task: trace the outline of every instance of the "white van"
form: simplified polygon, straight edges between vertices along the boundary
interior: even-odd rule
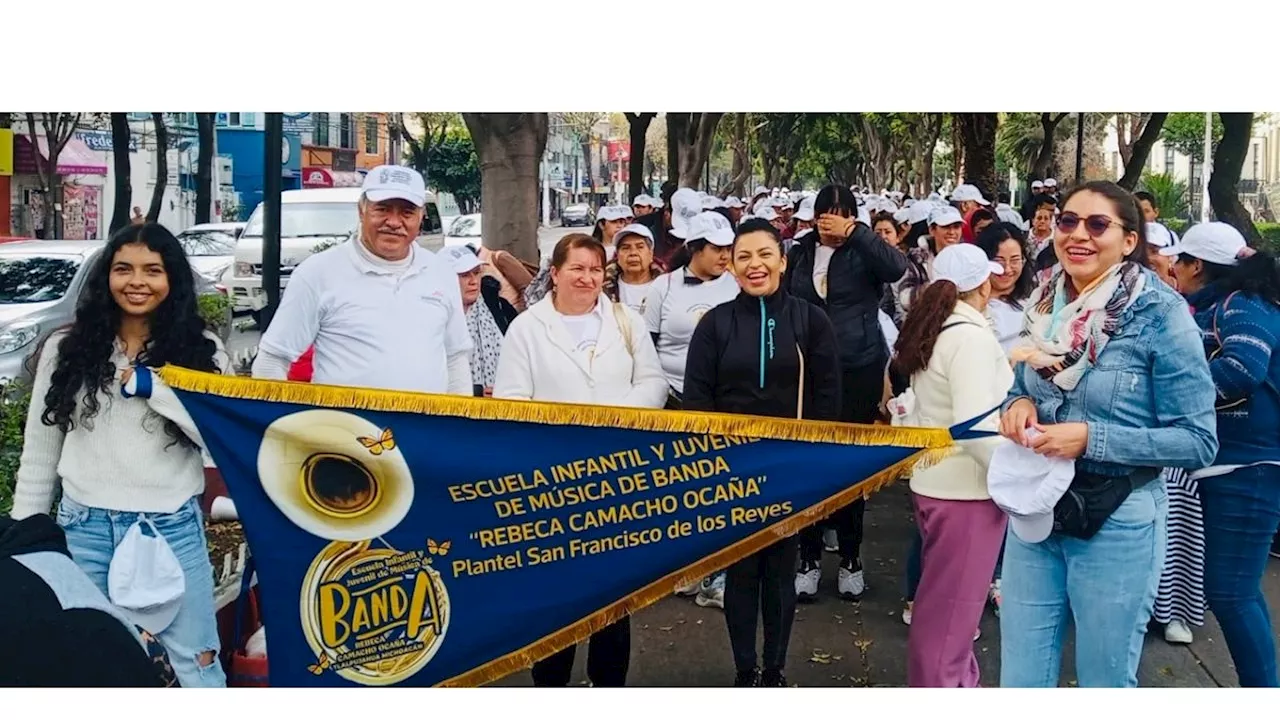
[[[358,204],[362,188],[318,188],[283,191],[281,199],[281,253],[280,284],[283,291],[294,268],[318,249],[345,241],[358,225]],[[262,286],[262,244],[264,207],[260,204],[250,217],[236,245],[232,270],[226,283],[237,312],[250,311],[256,323],[268,300]],[[443,244],[442,222],[435,195],[428,191],[426,212],[419,243],[434,250]]]

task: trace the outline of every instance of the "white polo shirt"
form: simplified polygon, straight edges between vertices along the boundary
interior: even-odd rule
[[[260,343],[261,350],[280,357],[298,358],[314,343],[313,383],[437,393],[448,392],[448,356],[471,351],[472,345],[463,310],[458,279],[448,263],[422,247],[412,246],[409,266],[403,270],[373,265],[356,247],[354,239],[308,258],[294,271],[278,311]]]
[[[688,348],[697,325],[705,313],[716,306],[735,299],[741,290],[735,277],[727,271],[715,280],[697,283],[686,283],[687,268],[675,272],[662,275],[653,282],[645,306],[644,318],[649,332],[658,334],[657,350],[664,373],[670,386],[678,392],[682,392]]]

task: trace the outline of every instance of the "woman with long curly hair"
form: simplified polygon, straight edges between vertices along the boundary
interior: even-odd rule
[[[217,658],[219,642],[213,604],[213,574],[207,551],[199,498],[205,485],[201,450],[177,424],[152,410],[146,399],[122,391],[136,366],[157,368],[167,364],[208,372],[228,371],[231,365],[216,336],[208,331],[198,311],[192,269],[177,239],[161,225],[150,223],[119,230],[93,262],[71,325],[50,335],[39,355],[11,515],[16,519],[49,512],[60,485],[62,498],[55,512],[74,560],[104,593],[110,594],[108,576],[115,552],[137,521],[148,522],[171,549],[185,576],[179,608],[169,623],[138,615],[134,622],[159,639],[169,653],[181,686],[225,687],[225,676]]]

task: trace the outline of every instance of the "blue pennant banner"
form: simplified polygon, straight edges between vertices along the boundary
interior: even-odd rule
[[[949,430],[864,426],[713,414],[450,397],[223,377],[167,367],[160,372],[197,426],[233,497],[257,566],[272,686],[480,685],[520,670],[686,584],[725,567],[907,473],[917,462],[935,460],[954,446]]]

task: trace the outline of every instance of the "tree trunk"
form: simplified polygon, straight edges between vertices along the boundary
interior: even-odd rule
[[[996,132],[998,125],[998,115],[994,113],[958,113],[953,116],[960,129],[964,151],[964,169],[963,176],[966,183],[976,185],[982,192],[984,196],[994,198],[998,184],[995,163]]]
[[[740,112],[735,114],[732,134],[730,143],[733,155],[729,192],[738,197],[744,197],[747,192],[746,184],[750,176],[751,169],[750,154],[750,147],[748,143],[746,125],[747,113]]]
[[[631,199],[640,194],[644,188],[644,167],[646,143],[646,135],[651,121],[656,117],[657,113],[623,113],[629,122],[630,140],[629,175],[629,193]]]
[[[934,190],[934,163],[936,146],[941,134],[945,120],[944,114],[930,114],[931,118],[929,122],[927,142],[924,151],[923,183],[920,198],[925,197]]]
[[[689,115],[684,133],[677,137],[680,158],[678,186],[696,188],[702,179],[716,129],[723,113],[697,113]]]
[[[1048,113],[1040,113],[1040,120],[1043,136],[1039,153],[1031,168],[1031,179],[1044,179],[1049,177],[1048,173],[1053,160],[1056,135],[1056,131],[1063,119],[1067,117],[1068,113],[1059,113],[1055,115]]]
[[[524,261],[537,264],[539,260],[538,231],[538,167],[546,148],[549,126],[548,113],[463,113],[463,118],[472,137],[481,168],[481,202],[482,226],[486,228],[483,240],[485,247],[494,250],[504,250]]]
[[[34,113],[26,113],[30,142],[34,151],[37,174],[44,201],[44,231],[46,239],[56,239],[62,235],[60,206],[63,198],[61,179],[57,171],[58,160],[62,151],[74,133],[81,117],[80,113],[46,113],[41,113],[41,124],[45,134],[48,157],[42,159],[39,150]]]
[[[197,163],[195,224],[210,223],[214,191],[212,181],[215,144],[215,121],[213,113],[196,113],[199,151]]]
[[[1132,191],[1140,180],[1149,158],[1152,147],[1160,135],[1168,113],[1152,113],[1145,126],[1140,137],[1133,144],[1131,149],[1130,158],[1126,161],[1124,174],[1117,183],[1123,187]]]
[[[156,178],[150,205],[146,217],[147,222],[157,222],[162,209],[164,196],[167,185],[167,176],[168,172],[167,161],[168,140],[166,127],[163,113],[152,113],[156,144]]]
[[[1257,243],[1261,238],[1247,210],[1239,201],[1237,187],[1251,137],[1253,113],[1219,113],[1223,128],[1223,135],[1213,156],[1213,166],[1209,184],[1209,194],[1212,209],[1218,220],[1228,223],[1235,227],[1251,242]]]
[[[953,185],[959,185],[963,176],[965,161],[965,149],[963,140],[963,136],[960,129],[960,114],[952,114],[951,140],[953,165]]]
[[[130,150],[131,132],[126,113],[110,113],[112,136],[112,148],[114,179],[114,202],[108,234],[113,234],[130,223],[132,197],[131,174],[131,155]]]
[[[686,135],[690,113],[666,113],[667,129],[667,145],[668,163],[667,172],[669,180],[678,182],[681,166],[681,157],[682,143],[681,139]]]
[[[593,161],[591,149],[591,138],[589,134],[581,140],[580,145],[583,158],[582,164],[583,178],[583,186],[589,195],[595,193],[594,182]]]

